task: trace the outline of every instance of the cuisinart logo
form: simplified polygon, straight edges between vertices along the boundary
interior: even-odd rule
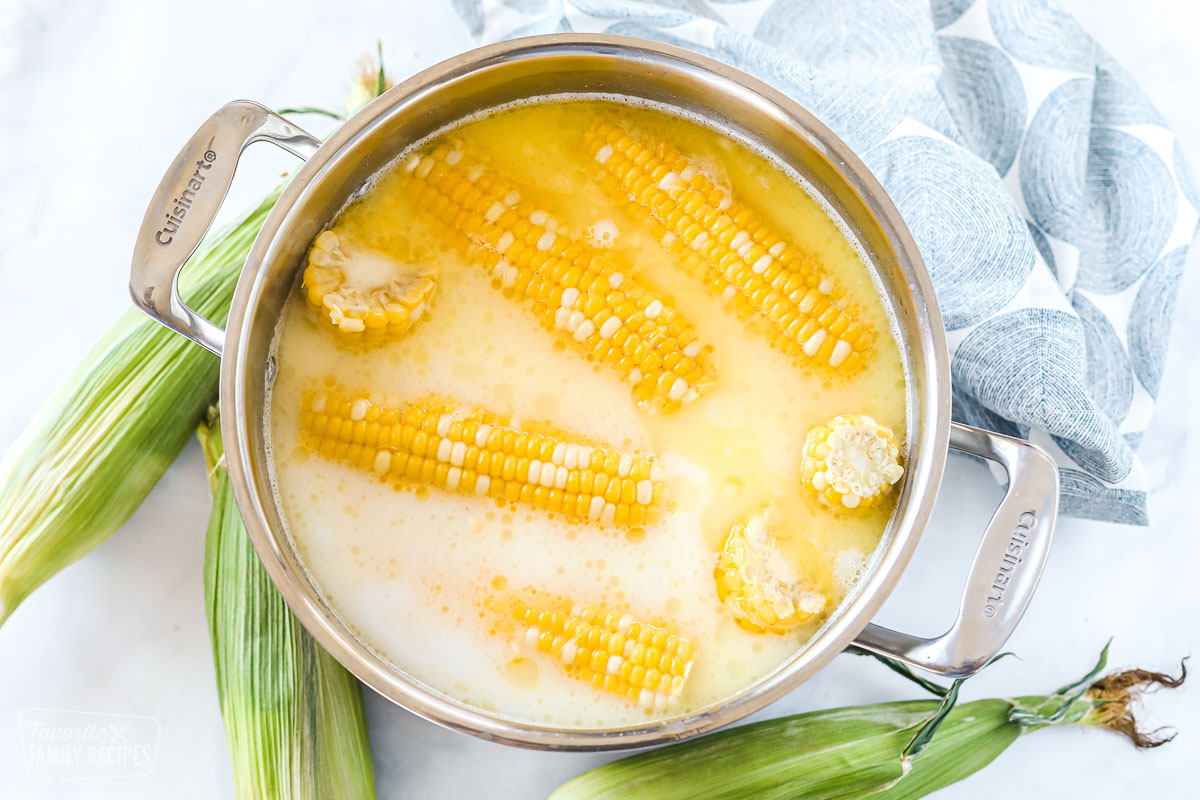
[[[182,225],[188,211],[192,206],[199,192],[203,189],[208,171],[217,157],[216,153],[209,149],[204,152],[202,159],[195,161],[196,167],[192,177],[188,181],[187,186],[178,197],[171,200],[175,205],[171,212],[164,214],[167,223],[155,233],[154,238],[159,245],[169,246]]]
[[[1004,601],[1004,596],[1017,568],[1023,561],[1024,550],[1030,543],[1028,537],[1038,520],[1036,513],[1027,510],[1018,517],[1018,523],[1013,532],[991,587],[993,594],[987,598],[987,602],[983,610],[984,617],[995,617]]]

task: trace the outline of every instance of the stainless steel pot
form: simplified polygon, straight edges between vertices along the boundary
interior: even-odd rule
[[[689,737],[735,721],[793,690],[851,643],[942,675],[963,676],[976,671],[998,652],[1025,611],[1048,554],[1057,509],[1058,477],[1054,464],[1040,449],[1022,441],[951,422],[949,367],[943,326],[930,280],[913,239],[883,188],[850,149],[810,113],[776,90],[726,65],[681,49],[626,37],[570,34],[521,39],[474,50],[420,73],[372,102],[323,143],[260,105],[244,101],[229,103],[203,124],[176,159],[152,199],[136,244],[130,283],[135,302],[151,316],[222,357],[220,396],[230,477],[251,539],[272,580],[304,626],[346,667],[374,690],[431,721],[495,741],[543,749],[586,750],[624,748]],[[264,439],[264,396],[275,371],[269,345],[310,241],[364,182],[411,143],[468,114],[516,100],[569,92],[599,92],[642,98],[702,116],[775,154],[810,179],[848,224],[869,253],[899,322],[910,379],[907,476],[872,569],[812,640],[775,671],[718,705],[646,725],[602,730],[562,730],[518,722],[468,706],[419,683],[359,640],[321,598],[298,561],[271,490]],[[1008,490],[986,529],[969,575],[957,619],[945,634],[928,640],[868,623],[899,579],[927,523],[950,448],[988,459],[1008,472]],[[184,306],[177,291],[176,276],[205,233],[223,200],[242,150],[255,141],[270,141],[305,160],[268,217],[242,270],[225,331]]]

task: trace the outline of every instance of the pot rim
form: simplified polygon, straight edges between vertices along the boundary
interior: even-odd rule
[[[741,71],[683,48],[631,37],[602,34],[553,34],[512,40],[475,49],[428,68],[375,99],[337,130],[296,173],[268,216],[250,252],[236,288],[226,330],[220,392],[230,480],[250,538],[271,579],[301,623],[325,649],[368,686],[399,705],[434,723],[492,741],[536,749],[592,751],[629,748],[688,738],[732,723],[781,698],[832,660],[864,629],[897,583],[927,524],[942,476],[947,455],[950,421],[949,365],[944,328],[929,275],[912,236],[887,193],[855,153],[811,113],[779,91]],[[263,409],[245,407],[247,381],[263,381],[263,375],[247,375],[246,364],[251,317],[278,234],[292,220],[299,202],[334,156],[374,124],[410,103],[481,67],[556,54],[597,56],[619,60],[650,62],[657,69],[696,72],[788,123],[788,128],[818,146],[861,197],[889,239],[913,295],[924,359],[911,364],[923,374],[910,376],[910,397],[925,413],[909,431],[910,466],[917,464],[905,480],[903,494],[867,575],[835,616],[788,660],[735,695],[716,704],[649,724],[603,729],[561,729],[517,721],[455,701],[402,672],[351,632],[348,625],[307,588],[308,576],[296,575],[283,550],[292,551],[287,534],[270,529],[247,449],[250,425],[262,419]]]

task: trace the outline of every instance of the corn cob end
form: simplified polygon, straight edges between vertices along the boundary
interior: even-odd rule
[[[828,422],[810,429],[805,442],[801,473],[802,481],[826,504],[853,509],[877,503],[903,475],[905,469],[898,463],[899,446],[893,431],[866,415],[839,415]]]
[[[386,253],[357,245],[344,232],[325,230],[314,239],[303,278],[303,286],[307,303],[323,320],[331,324],[340,335],[353,336],[365,333],[401,334],[409,330],[425,311],[437,287],[437,270],[402,263]]]
[[[768,512],[761,512],[734,525],[717,555],[714,573],[718,596],[734,616],[739,624],[751,631],[784,634],[810,619],[824,609],[827,599],[818,592],[812,590],[788,567],[786,554],[779,548],[775,535],[771,535]]]

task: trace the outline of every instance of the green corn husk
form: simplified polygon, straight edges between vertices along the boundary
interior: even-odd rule
[[[132,515],[181,450],[217,394],[219,359],[132,308],[114,325],[36,415],[0,463],[0,625],[35,588],[103,542]],[[201,315],[223,326],[238,276],[254,240],[283,187],[278,186],[240,219],[210,234],[180,275],[180,292],[185,302]],[[355,81],[345,110],[348,115],[391,86],[381,66],[364,65]],[[343,114],[323,112],[339,119]]]
[[[870,796],[882,800],[910,800],[920,798],[971,775],[991,762],[1022,734],[1050,726],[1069,725],[1111,729],[1127,736],[1139,747],[1155,747],[1171,738],[1139,731],[1131,708],[1144,690],[1155,685],[1174,688],[1182,683],[1187,670],[1178,678],[1144,670],[1127,670],[1095,681],[1106,662],[1107,646],[1096,667],[1083,679],[1046,696],[980,700],[952,706],[957,687],[936,690],[951,700],[894,702],[813,712],[746,725],[611,762],[570,780],[551,794],[551,800],[788,800],[848,800]]]
[[[220,359],[133,309],[127,311],[48,401],[11,448],[0,467],[0,624],[36,587],[101,543],[130,517],[177,456],[216,394]],[[221,325],[227,317],[237,277],[251,245],[281,190],[277,188],[241,219],[212,234],[180,276],[180,291],[186,302],[204,316]]]
[[[213,503],[205,550],[205,598],[220,701],[233,767],[235,792],[239,800],[361,799],[375,797],[373,766],[359,682],[317,643],[298,622],[266,574],[251,545],[234,500],[226,469],[219,422],[214,408],[198,434],[208,464]]]

